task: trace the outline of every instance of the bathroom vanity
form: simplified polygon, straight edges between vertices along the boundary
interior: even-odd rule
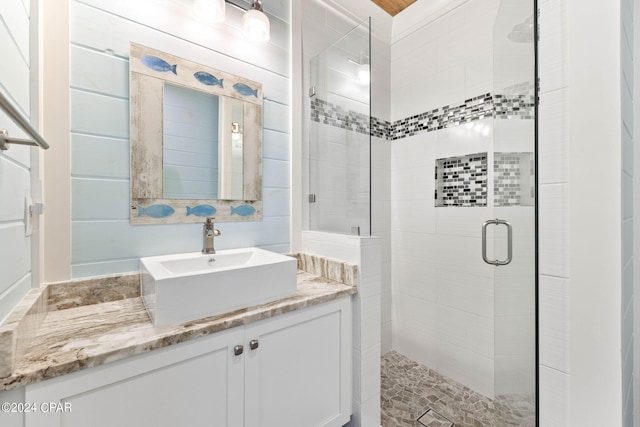
[[[11,376],[0,379],[1,388],[12,392],[0,392],[0,402],[16,397],[24,404],[35,404],[35,410],[25,410],[24,420],[15,424],[27,427],[46,426],[173,426],[177,425],[256,426],[342,426],[350,420],[352,401],[352,330],[351,295],[356,294],[357,271],[353,265],[331,266],[316,256],[314,261],[308,262],[317,272],[298,271],[298,291],[293,297],[216,316],[171,326],[153,327],[140,296],[83,305],[83,300],[100,293],[87,287],[87,296],[66,300],[56,297],[56,291],[44,292],[49,308],[32,343],[18,359]]]
[[[47,414],[40,411],[27,414],[25,427],[84,426],[222,426],[343,426],[350,418],[351,359],[350,348],[350,300],[345,298],[231,329],[127,359],[26,386],[24,402],[69,402],[72,413]]]

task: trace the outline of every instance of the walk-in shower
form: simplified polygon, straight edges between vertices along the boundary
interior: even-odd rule
[[[310,192],[309,229],[333,232],[369,234],[379,212],[371,209],[371,167],[371,134],[389,144],[391,170],[388,200],[390,215],[391,293],[383,293],[383,307],[391,307],[392,352],[383,357],[383,426],[408,425],[422,426],[431,421],[466,426],[537,426],[537,213],[536,38],[535,0],[468,0],[444,14],[412,28],[391,44],[391,120],[371,116],[371,88],[358,79],[359,70],[371,69],[371,82],[376,86],[376,56],[371,54],[368,21],[311,60],[309,148]]]

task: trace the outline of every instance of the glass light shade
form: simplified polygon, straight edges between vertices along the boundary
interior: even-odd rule
[[[368,85],[370,82],[370,65],[366,63],[358,65],[356,75],[358,83],[362,84],[363,85]]]
[[[264,42],[270,40],[270,23],[268,17],[261,11],[254,9],[250,9],[242,16],[242,32],[244,36],[250,40],[258,42]]]
[[[226,11],[225,0],[196,0],[195,5],[195,13],[201,18],[209,22],[223,22],[225,18]]]

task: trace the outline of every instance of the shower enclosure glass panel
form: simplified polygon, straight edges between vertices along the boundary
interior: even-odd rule
[[[489,176],[493,175],[489,202],[493,204],[493,218],[508,221],[512,236],[508,235],[507,226],[493,226],[493,237],[486,245],[492,246],[494,259],[506,259],[511,248],[512,260],[508,265],[494,267],[494,392],[496,407],[496,425],[503,425],[500,418],[515,411],[523,413],[523,425],[535,426],[536,410],[536,239],[536,173],[535,62],[534,25],[535,2],[528,0],[502,0],[494,25],[494,136],[492,165],[489,169]]]
[[[370,173],[370,21],[366,20],[310,61],[310,99],[311,108],[309,156],[310,186],[310,230],[351,234],[370,235],[371,200]]]

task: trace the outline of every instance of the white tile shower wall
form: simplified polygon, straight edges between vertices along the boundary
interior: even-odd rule
[[[379,31],[385,25],[378,20],[381,15],[362,7],[356,12],[358,16],[353,15],[347,16],[337,10],[328,2],[313,0],[304,0],[302,4],[303,72],[303,144],[303,170],[302,177],[304,193],[302,198],[303,229],[309,229],[309,205],[306,200],[309,183],[309,142],[310,126],[317,126],[315,122],[309,121],[309,106],[306,91],[310,80],[309,73],[309,61],[369,16],[372,16],[371,63],[371,115],[384,120],[390,120],[390,46],[388,40],[383,40]],[[373,137],[371,144],[371,233],[381,239],[382,284],[382,310],[381,319],[382,339],[381,352],[388,352],[391,348],[391,269],[390,196],[391,142],[385,139]],[[332,136],[343,131],[342,129],[333,129]],[[371,3],[367,7],[378,8],[375,4]]]
[[[640,269],[640,256],[634,255],[632,268],[627,268],[623,277],[623,295],[633,294],[634,305],[633,310],[634,343],[632,364],[633,376],[633,389],[632,393],[636,401],[640,393],[640,345],[640,283],[638,276]],[[632,212],[634,228],[633,233],[633,254],[640,254],[640,203],[640,185],[638,181],[640,174],[640,148],[637,137],[630,141],[628,133],[623,132],[623,152],[628,154],[624,157],[623,167],[625,172],[631,171],[633,192]],[[638,25],[640,21],[640,3],[636,0],[633,4],[633,16],[634,28],[631,43],[633,55],[633,96],[634,100],[640,99],[640,63],[634,58],[640,58],[640,29]],[[640,404],[635,403],[633,409],[634,427],[640,427]],[[640,128],[640,118],[634,106],[634,129]],[[630,196],[624,196],[628,203]]]
[[[566,0],[547,0],[539,4],[539,22],[540,28],[539,45],[540,95],[539,118],[539,139],[538,143],[539,157],[539,253],[540,377],[541,426],[569,426],[569,412],[568,408],[570,372],[569,359],[569,299],[570,279],[568,251],[569,246],[568,219],[569,212],[568,197],[570,186],[568,179],[568,99],[567,54],[568,49]]]
[[[381,307],[381,353],[385,354],[392,349],[391,322],[392,322],[391,311],[392,300],[391,283],[391,201],[391,149],[390,142],[380,138],[372,137],[372,152],[371,176],[372,192],[371,208],[372,222],[372,235],[379,237],[381,244],[381,290],[382,294]]]
[[[381,280],[381,239],[377,237],[361,237],[310,231],[303,231],[302,236],[302,252],[329,257],[357,264],[359,269],[359,292],[353,297],[354,311],[353,334],[353,385],[354,389],[352,422],[348,425],[355,427],[380,425],[380,363],[381,343],[380,339],[381,323],[380,313],[382,293]]]
[[[637,405],[634,391],[634,364],[635,356],[634,321],[635,323],[633,278],[634,272],[634,216],[633,212],[634,196],[633,165],[634,115],[634,87],[635,83],[634,72],[634,0],[621,0],[621,6],[622,32],[621,36],[622,44],[622,169],[622,234],[623,238],[622,253],[622,298],[621,302],[622,344],[622,400],[623,404],[622,413],[623,427],[634,427],[634,415]]]
[[[521,340],[514,332],[514,325],[533,327],[533,243],[526,233],[514,239],[516,258],[527,262],[504,271],[494,278],[495,269],[481,261],[481,224],[498,212],[493,210],[494,196],[491,191],[487,196],[487,207],[439,208],[434,207],[434,165],[436,159],[488,152],[488,164],[494,164],[493,151],[516,152],[531,151],[532,120],[500,120],[497,124],[490,118],[407,137],[392,144],[391,177],[393,325],[393,348],[486,395],[527,392],[533,389],[535,377],[531,374],[535,355],[532,335]],[[472,0],[394,42],[392,48],[392,119],[395,120],[493,91],[494,22],[500,1],[484,2]],[[509,207],[509,216],[515,230],[531,230],[533,225],[532,208]],[[488,250],[491,257],[502,258],[505,237],[490,230]],[[523,309],[520,296],[513,290],[516,282],[520,293],[529,290],[529,305]],[[493,183],[495,170],[488,167],[488,181]],[[494,373],[494,357],[501,370]],[[500,146],[500,141],[507,141],[508,146]],[[451,325],[468,325],[458,329]],[[420,61],[420,67],[410,66]]]
[[[492,151],[493,120],[485,119],[468,124],[407,137],[391,144],[392,296],[393,300],[392,341],[394,349],[488,396],[494,394],[493,375],[493,270],[475,259],[480,252],[480,225],[487,217],[489,208],[435,208],[434,203],[434,167],[436,159]],[[472,0],[393,43],[391,58],[391,119],[396,120],[492,91],[492,24],[499,2],[493,1],[488,4]],[[471,290],[474,298],[459,298]],[[478,17],[479,10],[483,10],[483,19]],[[467,326],[456,329],[461,323]]]
[[[395,121],[439,107],[452,104],[485,93],[491,92],[493,87],[493,27],[489,23],[493,22],[500,0],[485,1],[471,0],[427,25],[419,28],[409,35],[393,42],[391,58],[391,120]],[[411,7],[428,7],[417,3]]]
[[[483,145],[483,137],[470,132],[463,138],[459,128],[450,128],[408,138],[392,145],[391,193],[393,317],[393,347],[405,355],[469,386],[486,395],[493,396],[493,269],[476,261],[480,252],[480,225],[487,217],[489,208],[471,207],[436,208],[434,204],[434,159],[439,158],[438,143],[447,139],[447,152],[451,153],[459,140],[457,155],[467,154],[466,147],[475,138],[477,147]],[[457,138],[452,138],[451,133],[458,133]]]
[[[272,38],[269,43],[258,46],[242,39],[239,27],[241,12],[233,8],[227,8],[227,22],[213,25],[194,18],[192,9],[187,2],[162,2],[149,13],[149,3],[133,4],[129,1],[73,0],[70,5],[70,54],[72,187],[72,276],[78,277],[138,270],[138,257],[185,251],[198,251],[201,245],[200,225],[130,226],[128,218],[129,193],[129,76],[128,67],[129,41],[134,41],[185,58],[261,82],[264,90],[263,123],[263,218],[261,222],[218,224],[223,236],[215,242],[219,249],[247,246],[257,246],[281,252],[290,250],[290,161],[290,151],[289,4],[283,4],[271,14]]]
[[[30,238],[25,237],[24,210],[25,196],[30,195],[30,148],[14,145],[7,151],[0,151],[0,323],[15,306],[31,287],[31,248]],[[0,90],[12,100],[26,117],[30,117],[30,14],[29,3],[18,0],[6,0],[0,3],[0,52],[2,52],[2,65],[0,69]],[[24,137],[22,132],[5,113],[0,111],[0,128],[7,129],[12,136]]]
[[[317,148],[312,155],[310,164],[314,185],[311,190],[317,195],[317,200],[313,207],[311,218],[313,229],[350,234],[352,227],[359,227],[362,235],[368,235],[370,231],[370,170],[369,166],[370,146],[370,138],[368,134],[353,131],[312,121],[310,127],[313,137],[317,142]]]

